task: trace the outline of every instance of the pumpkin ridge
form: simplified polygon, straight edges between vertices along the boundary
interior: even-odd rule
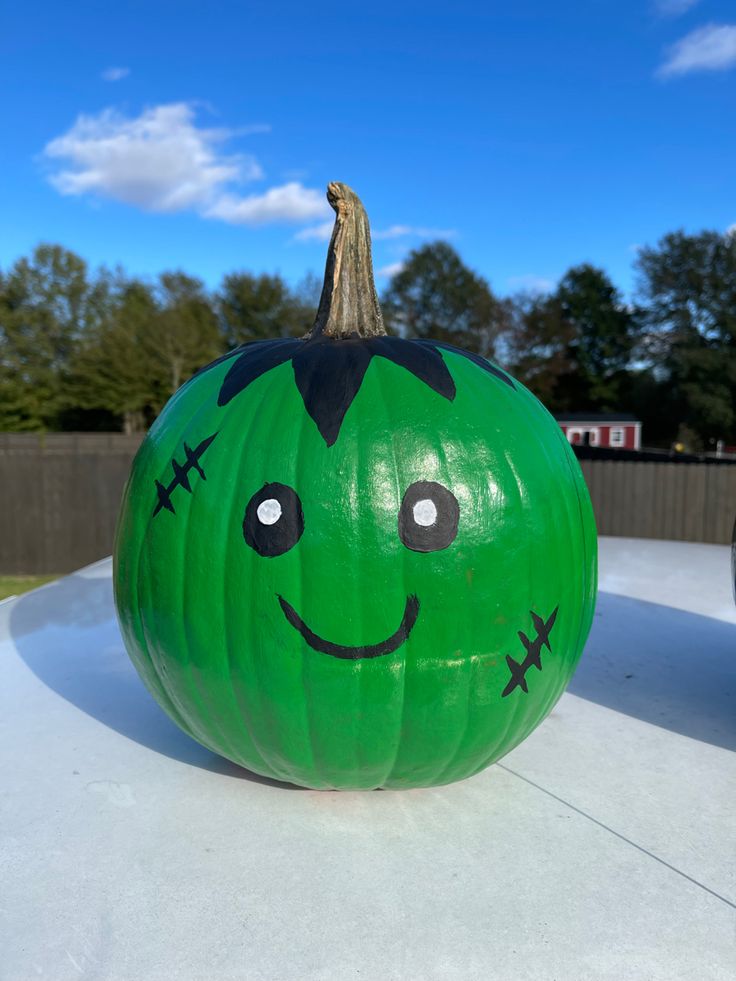
[[[444,758],[440,763],[437,771],[432,778],[432,783],[444,783],[446,774],[457,764],[457,757],[461,750],[469,724],[471,689],[471,681],[473,677],[473,659],[471,656],[463,667],[463,679],[461,683],[464,687],[462,722],[461,731],[457,733],[454,744],[448,750]],[[440,462],[439,471],[442,480],[447,483],[451,481],[453,474],[453,469],[447,458],[447,453],[444,445],[439,443],[436,450]],[[462,639],[463,649],[467,650],[470,646],[469,624],[467,618],[463,624]]]
[[[220,740],[213,737],[213,728],[216,736],[218,731],[217,726],[213,727],[200,687],[195,681],[191,665],[191,658],[188,613],[184,603],[184,596],[189,582],[185,579],[181,583],[178,597],[181,614],[179,618],[182,660],[180,667],[182,676],[185,680],[184,691],[190,699],[199,705],[199,711],[192,712],[186,711],[187,705],[183,706],[182,713],[195,737],[206,746],[216,752],[220,751]],[[177,516],[177,546],[182,557],[187,554],[187,536],[189,531],[191,510],[194,499],[191,495],[187,498],[189,506],[184,515]],[[201,424],[202,417],[206,415],[207,405],[201,402],[191,418],[189,428],[196,433]],[[157,513],[155,510],[147,519],[149,534],[153,529]],[[217,433],[203,441],[209,447]],[[184,520],[184,531],[181,535],[181,524]],[[150,563],[151,555],[150,551],[148,557]],[[170,681],[167,690],[172,687]],[[196,724],[191,723],[193,717]],[[175,459],[174,452],[171,459]]]
[[[293,781],[291,772],[282,768],[281,761],[283,754],[263,726],[268,726],[260,664],[260,651],[250,638],[239,638],[237,643],[233,635],[228,608],[226,602],[227,659],[230,666],[236,656],[241,670],[228,670],[228,676],[231,690],[238,705],[243,724],[248,731],[252,744],[262,760],[268,775],[283,781]],[[264,406],[270,401],[268,391],[261,391],[252,409],[248,424],[240,442],[236,472],[239,476],[247,471],[246,456],[253,442],[253,437],[264,414]],[[235,493],[230,502],[226,527],[240,530],[241,524],[239,514],[243,504]],[[242,535],[229,534],[226,549],[226,561],[223,565],[223,573],[232,568],[230,555],[243,545]],[[252,705],[240,692],[244,681],[257,693],[256,706]],[[256,599],[252,591],[248,597],[252,609]],[[248,679],[243,678],[249,671],[252,676]]]
[[[230,742],[227,725],[221,725],[217,711],[213,711],[206,685],[201,684],[201,673],[195,659],[197,644],[192,635],[192,627],[188,612],[190,605],[190,592],[194,583],[188,577],[184,577],[180,584],[178,595],[181,613],[182,635],[182,651],[186,658],[185,671],[190,691],[201,708],[200,716],[207,728],[207,735],[214,734],[216,738],[212,742],[226,751],[231,760],[234,755],[238,755],[237,747]],[[189,546],[193,522],[191,510],[195,503],[192,498],[189,508],[183,518],[184,526],[181,538],[182,555],[186,556],[191,553]]]
[[[402,656],[396,667],[394,678],[400,678],[396,685],[401,687],[389,704],[393,723],[387,730],[390,735],[391,743],[384,752],[384,764],[378,786],[387,786],[395,769],[404,737],[406,676],[411,645],[407,645],[402,650]],[[381,411],[380,421],[383,425],[384,431],[394,433],[397,427],[397,415],[392,397],[392,387],[386,377],[387,372],[379,370],[373,374],[381,397],[376,401]],[[389,453],[388,457],[391,467],[393,499],[398,504],[402,499],[406,481],[403,472],[403,460],[395,453]],[[400,559],[399,580],[406,588],[407,580],[407,564],[409,552],[406,548],[399,552]],[[364,675],[360,692],[361,706],[366,699]],[[366,618],[363,614],[361,625]]]
[[[314,717],[314,702],[308,697],[299,701],[299,706],[302,723],[304,745],[309,757],[308,765],[312,784],[319,782],[323,785],[329,785],[329,766],[325,766],[323,756],[314,749],[320,750],[317,735],[317,727]],[[304,417],[297,429],[296,440],[296,452],[294,458],[294,474],[302,473],[308,466],[309,459],[308,440],[305,436],[305,430],[311,423]],[[299,664],[299,674],[302,689],[305,693],[310,691],[308,676],[311,659],[301,658]],[[302,609],[305,593],[305,580],[307,576],[307,569],[301,562],[298,567],[298,603]]]
[[[146,684],[169,715],[191,738],[196,738],[189,725],[176,705],[163,682],[162,676],[153,658],[141,613],[141,594],[143,579],[140,574],[143,552],[140,548],[135,551],[135,576],[125,577],[125,584],[132,606],[130,624],[123,629],[124,640],[128,630],[132,630],[134,637],[142,644],[143,650],[136,649],[137,656],[134,662]],[[119,564],[120,551],[115,546],[115,557],[114,594],[119,608],[118,591],[120,587]],[[123,498],[122,506],[124,510],[127,496],[130,492],[131,476]],[[146,665],[146,669],[137,667],[140,660]],[[116,541],[122,527],[122,521],[116,535]],[[138,630],[133,626],[134,620]],[[120,618],[121,626],[124,621]]]

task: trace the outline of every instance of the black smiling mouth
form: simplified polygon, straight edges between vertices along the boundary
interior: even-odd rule
[[[420,606],[417,596],[412,595],[407,598],[401,623],[396,631],[390,636],[377,644],[356,646],[340,645],[321,638],[310,629],[294,609],[282,596],[278,595],[278,599],[285,616],[288,621],[314,650],[337,658],[353,660],[372,658],[392,653],[398,649],[407,639],[417,619]]]

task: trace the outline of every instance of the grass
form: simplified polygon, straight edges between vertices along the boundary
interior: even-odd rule
[[[47,576],[0,576],[0,601],[12,595],[18,595],[36,588],[59,577],[55,575],[49,575]]]

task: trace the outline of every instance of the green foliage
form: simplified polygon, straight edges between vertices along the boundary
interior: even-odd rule
[[[573,325],[563,318],[560,304],[554,297],[524,294],[516,297],[512,309],[512,318],[507,333],[503,336],[504,360],[512,372],[517,377],[552,411],[566,409],[568,401],[574,401],[570,396],[571,381],[575,378],[575,366],[571,354],[574,338]]]
[[[669,448],[676,439],[678,434],[678,420],[683,418],[682,413],[686,410],[677,399],[666,381],[658,377],[654,370],[649,366],[633,368],[628,371],[621,380],[619,392],[620,403],[618,407],[631,413],[643,423],[644,442],[648,446]]]
[[[655,247],[642,249],[638,258],[639,286],[645,310],[647,356],[671,392],[679,411],[678,423],[686,423],[697,448],[712,449],[717,439],[736,444],[736,236],[707,231],[693,236],[680,231],[666,235]]]
[[[20,258],[0,282],[0,430],[37,431],[55,428],[66,402],[65,377],[73,350],[87,328],[93,325],[99,315],[101,297],[96,286],[89,282],[86,264],[82,259],[57,245],[42,244],[35,249],[31,258]]]
[[[200,368],[206,365],[225,350],[213,308],[205,292],[202,281],[181,272],[165,272],[160,275],[158,293],[159,305],[158,316],[152,321],[150,341],[156,354],[158,409],[160,410],[171,395]]]
[[[642,419],[646,444],[667,446],[686,431],[690,448],[712,449],[717,439],[736,446],[736,236],[707,231],[689,236],[680,230],[641,250],[637,261],[639,306],[628,306],[604,271],[586,263],[569,269],[551,294],[498,299],[482,277],[468,268],[452,246],[438,241],[412,251],[381,300],[387,327],[402,336],[443,340],[489,357],[496,355],[553,411],[629,411]],[[205,364],[237,344],[272,337],[302,336],[312,327],[322,284],[312,275],[293,289],[279,276],[237,271],[225,276],[218,290],[209,294],[202,281],[180,271],[163,272],[154,283],[128,277],[122,270],[90,272],[82,258],[58,245],[44,244],[0,274],[0,430],[38,431],[70,428],[143,430],[153,421],[173,392]]]
[[[312,325],[319,299],[319,284],[315,277],[308,277],[293,293],[279,275],[256,275],[245,272],[236,272],[225,276],[216,301],[224,338],[228,349],[246,342],[277,337],[297,337],[306,333]]]
[[[308,277],[292,291],[279,276],[236,273],[226,276],[219,292],[211,297],[200,280],[180,271],[163,272],[154,283],[129,278],[123,271],[101,269],[91,276],[82,259],[57,245],[40,245],[30,259],[22,258],[0,278],[0,430],[37,431],[70,428],[123,428],[127,433],[147,429],[174,391],[202,367],[229,349],[243,342],[267,337],[303,335],[312,326],[321,288],[315,277]]]
[[[497,336],[506,324],[507,314],[505,305],[495,298],[486,281],[463,264],[457,252],[445,242],[434,242],[412,251],[400,272],[394,276],[382,299],[384,317],[388,326],[401,336],[441,340],[489,357],[493,355]]]
[[[605,272],[585,263],[569,270],[552,295],[517,299],[515,328],[509,341],[509,357],[512,369],[553,411],[607,411],[621,409],[622,384],[640,331],[636,313],[628,309]]]
[[[620,294],[603,270],[585,264],[570,269],[559,284],[554,298],[558,304],[562,321],[569,326],[572,335],[571,356],[576,369],[582,409],[597,407],[603,410],[618,408],[620,381],[629,365],[639,331],[636,315],[626,307]]]
[[[106,293],[105,312],[81,339],[71,363],[68,391],[70,403],[89,409],[103,409],[122,419],[125,432],[140,431],[150,424],[173,392],[199,369],[225,351],[214,312],[201,282],[180,272],[161,273],[157,286],[119,276],[103,276]]]
[[[668,335],[680,342],[697,339],[729,346],[736,345],[736,235],[707,231],[692,236],[680,231],[663,236],[657,246],[640,249],[637,262],[640,291],[646,305],[647,323],[660,337]]]
[[[155,348],[153,327],[160,313],[152,287],[142,282],[119,277],[108,283],[106,316],[100,319],[81,341],[70,366],[69,401],[85,409],[104,409],[123,420],[125,432],[142,431],[161,406],[156,368],[159,355]]]

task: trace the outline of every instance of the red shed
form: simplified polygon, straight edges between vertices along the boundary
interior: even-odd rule
[[[571,444],[575,444],[624,449],[637,450],[641,448],[641,422],[629,413],[564,413],[554,415]]]

